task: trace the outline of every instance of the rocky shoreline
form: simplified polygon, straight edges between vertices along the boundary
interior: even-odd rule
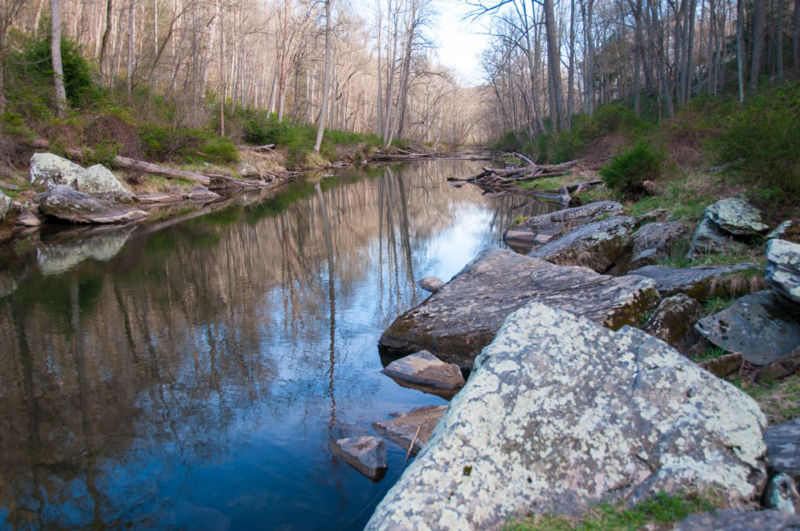
[[[420,453],[377,508],[366,529],[500,529],[512,519],[547,514],[579,515],[601,502],[623,501],[628,507],[663,492],[669,495],[715,490],[730,510],[688,518],[675,529],[790,529],[800,525],[800,501],[795,484],[800,466],[800,423],[770,427],[758,404],[728,379],[742,386],[789,377],[800,367],[800,248],[793,220],[770,232],[757,209],[738,196],[709,204],[697,229],[667,220],[662,210],[638,218],[625,216],[621,204],[606,201],[527,219],[504,234],[508,245],[527,254],[499,249],[485,249],[449,282],[420,281],[434,294],[396,319],[380,338],[381,352],[406,365],[405,371],[384,371],[392,377],[414,381],[413,367],[423,367],[429,377],[438,358],[441,374],[455,364],[468,378],[446,409],[426,412],[424,420],[401,421],[417,412],[400,415],[391,432],[376,422],[377,432]],[[659,263],[684,251],[688,260],[711,253],[734,252],[764,248],[766,267],[751,263],[670,268]],[[409,440],[417,422],[426,429],[426,441]],[[709,301],[730,300],[721,311],[707,312]],[[677,245],[692,234],[688,251]]]

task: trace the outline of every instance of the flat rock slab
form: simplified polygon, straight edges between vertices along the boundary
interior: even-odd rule
[[[372,479],[381,479],[387,468],[386,445],[380,437],[365,436],[337,440],[335,444],[330,444],[330,449],[345,460],[349,464],[366,476]]]
[[[743,236],[763,234],[770,228],[762,222],[759,210],[741,197],[731,197],[719,201],[707,207],[704,212],[704,216],[715,223],[723,230],[731,234]]]
[[[673,531],[800,531],[800,517],[795,515],[776,510],[754,511],[744,511],[736,509],[724,509],[713,514],[709,513],[690,516],[678,524]]]
[[[602,201],[579,207],[566,209],[551,213],[533,217],[508,230],[504,234],[504,239],[508,245],[519,252],[526,252],[580,226],[620,214],[623,210],[622,205],[616,202],[608,201]]]
[[[463,370],[471,370],[475,357],[492,341],[507,315],[531,302],[540,302],[584,316],[604,326],[614,329],[638,322],[639,316],[656,305],[659,298],[652,281],[636,276],[615,277],[600,275],[589,269],[575,266],[558,266],[506,250],[493,248],[483,251],[444,287],[421,304],[398,317],[380,338],[380,346],[389,354],[400,356],[426,349],[445,362],[455,363]]]
[[[180,202],[184,200],[183,195],[162,193],[141,193],[137,195],[140,205],[146,205],[165,204],[169,203]]]
[[[207,189],[203,187],[197,187],[190,190],[185,196],[187,200],[195,202],[207,202],[214,201],[220,198],[220,195]]]
[[[466,383],[457,364],[443,362],[428,351],[421,351],[393,362],[386,367],[381,372],[396,380],[447,390],[455,390],[461,388]]]
[[[123,223],[140,220],[148,216],[146,212],[137,209],[127,208],[96,198],[65,185],[57,185],[48,191],[37,195],[35,201],[39,206],[40,212],[45,215],[76,223]]]
[[[738,299],[733,305],[718,313],[699,320],[695,326],[696,330],[712,343],[730,352],[739,352],[747,361],[757,366],[764,366],[775,362],[800,347],[800,324],[797,319],[799,313],[778,295],[768,290]]]
[[[425,277],[417,281],[417,285],[424,290],[429,292],[434,293],[438,292],[446,283],[438,278],[437,277],[429,276],[430,277]]]
[[[599,273],[603,273],[607,271],[620,260],[629,250],[628,245],[631,239],[635,223],[634,218],[620,216],[587,224],[572,230],[561,236],[530,252],[528,256],[544,260],[557,265],[571,265],[587,267]]]
[[[427,445],[381,502],[367,526],[368,530],[401,529],[458,530],[501,529],[509,517],[543,513],[580,514],[592,504],[620,499],[636,504],[661,491],[671,495],[687,489],[716,489],[728,502],[757,499],[766,480],[766,449],[762,438],[766,420],[758,405],[740,389],[708,373],[659,340],[629,326],[615,332],[564,311],[533,303],[509,316],[495,340],[482,353],[465,388],[454,398]]]
[[[377,433],[406,449],[414,442],[412,453],[415,454],[421,450],[428,441],[433,431],[443,416],[447,406],[426,406],[414,409],[409,412],[392,414],[395,418],[389,420],[376,422],[372,424]]]
[[[800,418],[778,425],[767,428],[764,435],[764,441],[767,447],[769,468],[774,471],[784,473],[792,477],[795,481],[800,480]]]
[[[705,301],[713,298],[745,295],[759,289],[752,289],[756,286],[763,286],[763,282],[758,275],[750,274],[755,270],[759,270],[758,266],[748,263],[729,266],[710,266],[683,268],[674,268],[663,266],[646,266],[630,272],[629,274],[652,279],[662,297],[667,297],[682,293],[699,301]]]
[[[793,243],[785,240],[775,239],[769,241],[767,249],[766,279],[770,286],[779,293],[796,303],[800,303],[800,244]]]

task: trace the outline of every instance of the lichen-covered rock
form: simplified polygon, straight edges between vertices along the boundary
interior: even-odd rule
[[[629,245],[635,224],[635,219],[628,217],[620,216],[587,224],[577,228],[561,236],[530,252],[528,256],[544,260],[557,265],[573,265],[587,267],[599,273],[604,273],[617,263],[629,250]]]
[[[662,300],[643,328],[644,331],[664,341],[681,352],[683,352],[695,342],[697,338],[693,328],[696,322],[703,316],[704,310],[701,304],[682,293]]]
[[[86,172],[84,168],[68,160],[51,153],[36,153],[31,158],[30,165],[31,183],[35,185],[41,185],[49,189],[57,185],[66,185],[75,188],[77,182],[80,176]]]
[[[458,365],[443,362],[427,351],[421,351],[390,363],[382,372],[394,379],[413,384],[441,389],[452,390],[460,389],[465,383]]]
[[[762,366],[773,363],[800,347],[800,313],[771,291],[766,290],[739,299],[731,306],[716,314],[700,319],[695,326],[696,330],[712,343],[730,352],[738,352],[753,365]]]
[[[628,268],[635,269],[656,263],[657,261],[671,256],[676,243],[687,236],[690,228],[679,222],[666,222],[664,223],[650,223],[643,226],[634,233],[632,255]]]
[[[779,239],[789,241],[795,243],[800,243],[800,224],[795,220],[788,220],[781,223],[776,229],[769,233],[765,238],[769,240],[774,239]]]
[[[724,231],[713,221],[707,218],[702,218],[693,235],[689,252],[687,253],[687,257],[691,259],[699,255],[711,253],[734,253],[746,251],[747,247],[746,244],[736,240],[734,235]]]
[[[791,514],[797,514],[800,509],[800,497],[793,479],[785,473],[779,473],[770,479],[765,490],[762,502],[762,506],[768,509],[774,509]]]
[[[367,526],[368,530],[444,529],[500,529],[508,517],[549,512],[575,514],[602,500],[624,499],[633,505],[661,491],[674,495],[684,489],[717,488],[728,501],[758,499],[766,479],[762,433],[766,420],[758,405],[741,390],[703,370],[658,339],[627,326],[615,333],[588,320],[533,302],[509,316],[495,340],[480,354],[468,383],[454,399],[424,449],[382,501]]]
[[[652,282],[637,276],[615,277],[600,275],[587,268],[572,266],[558,266],[506,250],[494,248],[483,251],[437,293],[429,297],[421,304],[398,317],[380,338],[380,346],[394,356],[428,350],[443,361],[455,363],[464,370],[471,370],[474,359],[484,346],[491,342],[506,316],[529,302],[538,301],[582,315],[600,324],[615,329],[627,324],[637,323],[641,314],[657,305],[659,298]]]
[[[147,213],[137,209],[125,208],[91,196],[65,185],[56,185],[50,190],[37,195],[35,199],[41,213],[45,215],[76,223],[122,223],[139,220],[147,217]]]
[[[663,266],[647,266],[632,271],[628,274],[645,277],[654,280],[658,290],[662,297],[668,297],[679,293],[683,293],[699,301],[704,301],[718,297],[736,297],[764,289],[765,284],[760,274],[752,274],[760,271],[757,265],[747,263],[730,266],[708,266],[684,268],[674,268]]]
[[[800,244],[793,243],[785,240],[773,239],[768,242],[767,249],[766,278],[772,289],[796,303],[800,303]]]
[[[5,220],[11,213],[13,209],[14,203],[12,199],[4,194],[1,190],[0,193],[0,221]]]
[[[608,201],[602,201],[579,207],[571,208],[551,213],[533,217],[508,230],[504,234],[504,239],[509,246],[519,252],[526,252],[580,226],[598,221],[621,214],[623,210],[622,205],[616,202]]]
[[[713,222],[723,230],[731,234],[742,236],[750,236],[762,234],[770,228],[762,222],[760,211],[741,197],[731,197],[719,201],[707,207],[704,212],[704,216]]]
[[[101,164],[97,164],[88,168],[78,176],[76,183],[76,189],[97,198],[127,204],[132,204],[136,202],[136,198],[134,194],[127,189],[110,170]]]
[[[767,447],[769,468],[773,471],[787,474],[796,481],[800,480],[800,417],[785,423],[767,428],[764,435],[764,441]]]
[[[800,531],[800,517],[777,510],[755,511],[745,511],[737,509],[726,509],[712,513],[705,513],[688,517],[677,525],[672,531]]]
[[[419,280],[416,284],[421,288],[429,292],[434,293],[438,292],[445,284],[445,282],[436,277],[430,276],[429,277],[425,277]]]
[[[235,166],[236,173],[245,178],[259,178],[260,174],[259,170],[253,166],[247,163],[243,162],[238,162]]]
[[[335,444],[330,445],[331,450],[342,457],[347,463],[366,476],[372,479],[380,479],[387,468],[386,445],[384,441],[378,437],[368,436],[346,438],[337,440]]]
[[[446,410],[446,406],[427,406],[416,408],[406,413],[392,413],[393,419],[373,423],[372,425],[376,432],[406,449],[413,445],[411,452],[415,454],[423,448]]]

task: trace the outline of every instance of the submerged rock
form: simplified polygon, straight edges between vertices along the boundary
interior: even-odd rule
[[[190,201],[199,202],[208,202],[216,200],[222,196],[203,187],[195,187],[188,192],[184,197]]]
[[[444,363],[427,351],[421,351],[393,362],[380,372],[394,379],[414,384],[449,390],[455,390],[461,388],[465,383],[458,365],[450,363]]]
[[[439,291],[446,283],[438,278],[436,277],[431,276],[420,279],[416,284],[421,288],[431,293],[435,293]]]
[[[764,288],[764,282],[760,275],[750,274],[759,270],[758,266],[748,263],[731,266],[708,266],[684,268],[674,268],[663,266],[647,266],[631,271],[629,275],[635,275],[652,279],[662,297],[666,297],[682,293],[701,302],[718,297],[735,297],[751,293]]]
[[[602,201],[579,207],[566,209],[551,213],[533,217],[508,230],[504,234],[504,239],[508,245],[519,252],[526,252],[580,226],[618,215],[622,212],[623,208],[620,203],[609,201]]]
[[[496,339],[483,351],[465,388],[456,396],[426,446],[378,506],[366,529],[500,529],[509,517],[547,512],[576,514],[601,501],[622,499],[633,505],[661,491],[674,495],[684,489],[716,489],[728,501],[758,499],[766,480],[762,431],[767,422],[758,405],[742,391],[705,371],[662,342],[630,326],[614,332],[562,310],[533,302],[507,318]]]
[[[426,406],[411,410],[410,412],[393,414],[394,419],[372,423],[372,425],[376,432],[406,449],[410,447],[413,441],[412,453],[416,454],[424,447],[448,406]]]
[[[637,276],[615,277],[600,275],[587,268],[555,265],[506,250],[493,248],[483,251],[437,293],[396,319],[380,338],[380,347],[397,356],[426,349],[443,361],[455,363],[463,370],[470,370],[474,359],[493,338],[507,316],[524,305],[536,301],[567,310],[614,329],[638,322],[639,316],[656,305],[659,298],[652,281]]]
[[[633,218],[620,216],[587,224],[575,229],[556,239],[530,252],[528,256],[544,260],[557,265],[573,265],[587,267],[599,273],[605,273],[626,254],[635,223]]]
[[[121,207],[112,203],[98,199],[65,185],[57,185],[48,191],[37,195],[35,201],[39,206],[40,212],[45,215],[76,223],[122,223],[139,220],[147,217],[147,213],[137,209]]]
[[[132,204],[136,202],[136,196],[125,187],[110,170],[101,164],[97,164],[86,169],[83,173],[79,175],[76,184],[76,189],[95,197],[111,201],[128,204]]]
[[[745,511],[737,509],[724,509],[716,512],[690,516],[678,524],[673,531],[785,531],[800,531],[800,517],[777,510],[755,511]]]
[[[767,428],[764,434],[764,441],[767,447],[769,468],[776,472],[787,474],[796,481],[800,480],[800,417],[785,423]]]
[[[701,304],[682,293],[663,299],[647,322],[643,329],[647,333],[652,335],[664,341],[681,352],[685,352],[696,340],[697,336],[693,327],[703,315],[704,311]]]
[[[762,222],[760,211],[741,197],[731,197],[719,201],[707,207],[704,212],[704,216],[726,232],[734,235],[745,236],[753,236],[762,234],[770,228]]]
[[[372,479],[378,479],[382,477],[387,468],[386,445],[384,441],[378,437],[366,436],[362,437],[348,438],[337,440],[335,444],[330,445],[331,450],[340,456],[349,464],[366,476]]]
[[[785,240],[773,239],[767,245],[767,253],[766,276],[767,281],[775,291],[796,303],[800,303],[800,244],[789,242]]]
[[[800,496],[792,478],[785,473],[779,473],[770,479],[765,490],[762,503],[762,506],[768,509],[774,509],[791,514],[797,514],[800,509]]]
[[[633,243],[632,256],[627,268],[635,269],[656,263],[657,261],[671,256],[676,243],[687,236],[689,232],[689,228],[678,222],[670,222],[666,223],[650,223],[641,227],[633,236]]]
[[[800,347],[800,324],[796,318],[800,315],[778,296],[771,291],[766,290],[738,299],[733,305],[718,313],[699,320],[695,327],[709,342],[730,352],[738,352],[753,365],[762,366],[775,362]]]
[[[50,153],[35,153],[30,160],[30,165],[31,183],[35,185],[41,185],[49,189],[59,185],[65,185],[75,188],[79,177],[85,173],[84,168],[66,159]]]

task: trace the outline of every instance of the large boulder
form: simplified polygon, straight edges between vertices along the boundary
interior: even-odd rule
[[[432,433],[444,414],[447,406],[427,406],[416,408],[406,413],[392,413],[393,419],[373,423],[372,425],[378,434],[394,442],[403,448],[407,449],[411,447],[411,453],[415,454],[421,450],[428,441]]]
[[[741,390],[703,370],[659,340],[629,326],[615,332],[567,312],[533,302],[509,316],[495,340],[480,354],[469,382],[454,399],[423,450],[381,502],[366,529],[501,529],[508,517],[547,513],[578,514],[599,501],[622,499],[633,505],[662,491],[673,495],[685,489],[716,489],[729,502],[758,499],[766,480],[765,447],[761,436],[766,420],[758,405]]]
[[[37,195],[35,199],[41,213],[45,215],[76,223],[123,223],[140,220],[147,217],[147,213],[137,209],[122,207],[104,200],[98,199],[65,185],[57,185],[50,190]]]
[[[552,240],[540,247],[530,252],[528,256],[544,260],[557,265],[574,265],[587,267],[599,273],[605,273],[629,252],[629,245],[635,224],[634,218],[619,216],[587,224],[577,228],[556,239]]]
[[[756,236],[764,233],[770,228],[761,221],[761,212],[741,197],[731,197],[719,201],[707,207],[704,212],[704,216],[728,233],[741,236]]]
[[[598,221],[621,214],[623,210],[622,205],[616,202],[608,201],[602,201],[579,207],[571,208],[533,217],[504,232],[504,239],[508,245],[519,252],[526,252],[580,226]]]
[[[437,293],[429,297],[421,304],[398,317],[380,338],[380,346],[389,354],[402,355],[426,349],[444,361],[458,364],[464,370],[471,370],[475,356],[491,342],[506,316],[534,300],[567,310],[614,329],[638,322],[639,316],[656,305],[659,299],[653,282],[636,276],[616,277],[600,275],[589,269],[575,266],[558,266],[506,250],[492,248],[483,251]]]
[[[679,351],[684,353],[698,339],[693,327],[703,315],[704,309],[697,301],[681,293],[662,300],[643,328],[644,331],[660,339]]]
[[[675,268],[663,266],[647,266],[632,271],[628,274],[652,279],[662,297],[667,297],[681,293],[700,301],[704,301],[719,297],[735,297],[751,293],[763,289],[765,285],[758,266],[748,263],[729,266],[707,266],[684,268]]]
[[[745,511],[737,509],[726,509],[712,513],[705,513],[688,517],[677,525],[672,531],[800,531],[800,517],[777,510],[755,511]]]
[[[0,190],[0,222],[6,219],[12,212],[14,208],[14,201]]]
[[[677,242],[688,236],[689,228],[684,224],[677,222],[664,222],[662,223],[650,223],[643,226],[634,233],[632,255],[628,268],[633,269],[655,264],[659,260],[670,257]]]
[[[396,380],[417,386],[448,390],[456,390],[462,388],[465,382],[459,368],[456,364],[443,362],[429,352],[421,351],[390,363],[381,372]]]
[[[85,173],[84,168],[66,159],[51,153],[35,153],[30,160],[30,165],[31,183],[35,185],[40,185],[50,189],[57,185],[65,185],[75,188],[79,177]]]
[[[772,288],[777,292],[795,303],[800,303],[800,244],[793,243],[785,240],[773,239],[768,242],[767,249],[766,279]]]
[[[739,299],[731,306],[716,314],[700,319],[695,326],[696,330],[712,343],[730,352],[738,352],[750,363],[757,366],[764,366],[777,361],[800,347],[800,312],[771,291],[766,290]]]
[[[335,444],[330,444],[330,449],[335,453],[340,456],[349,464],[366,476],[372,479],[381,479],[387,468],[386,445],[384,441],[378,437],[367,436],[347,438],[337,440]]]
[[[134,194],[127,189],[110,170],[101,164],[97,164],[88,168],[78,176],[76,189],[97,198],[104,199],[110,201],[128,204],[132,204],[136,202],[136,198]]]

